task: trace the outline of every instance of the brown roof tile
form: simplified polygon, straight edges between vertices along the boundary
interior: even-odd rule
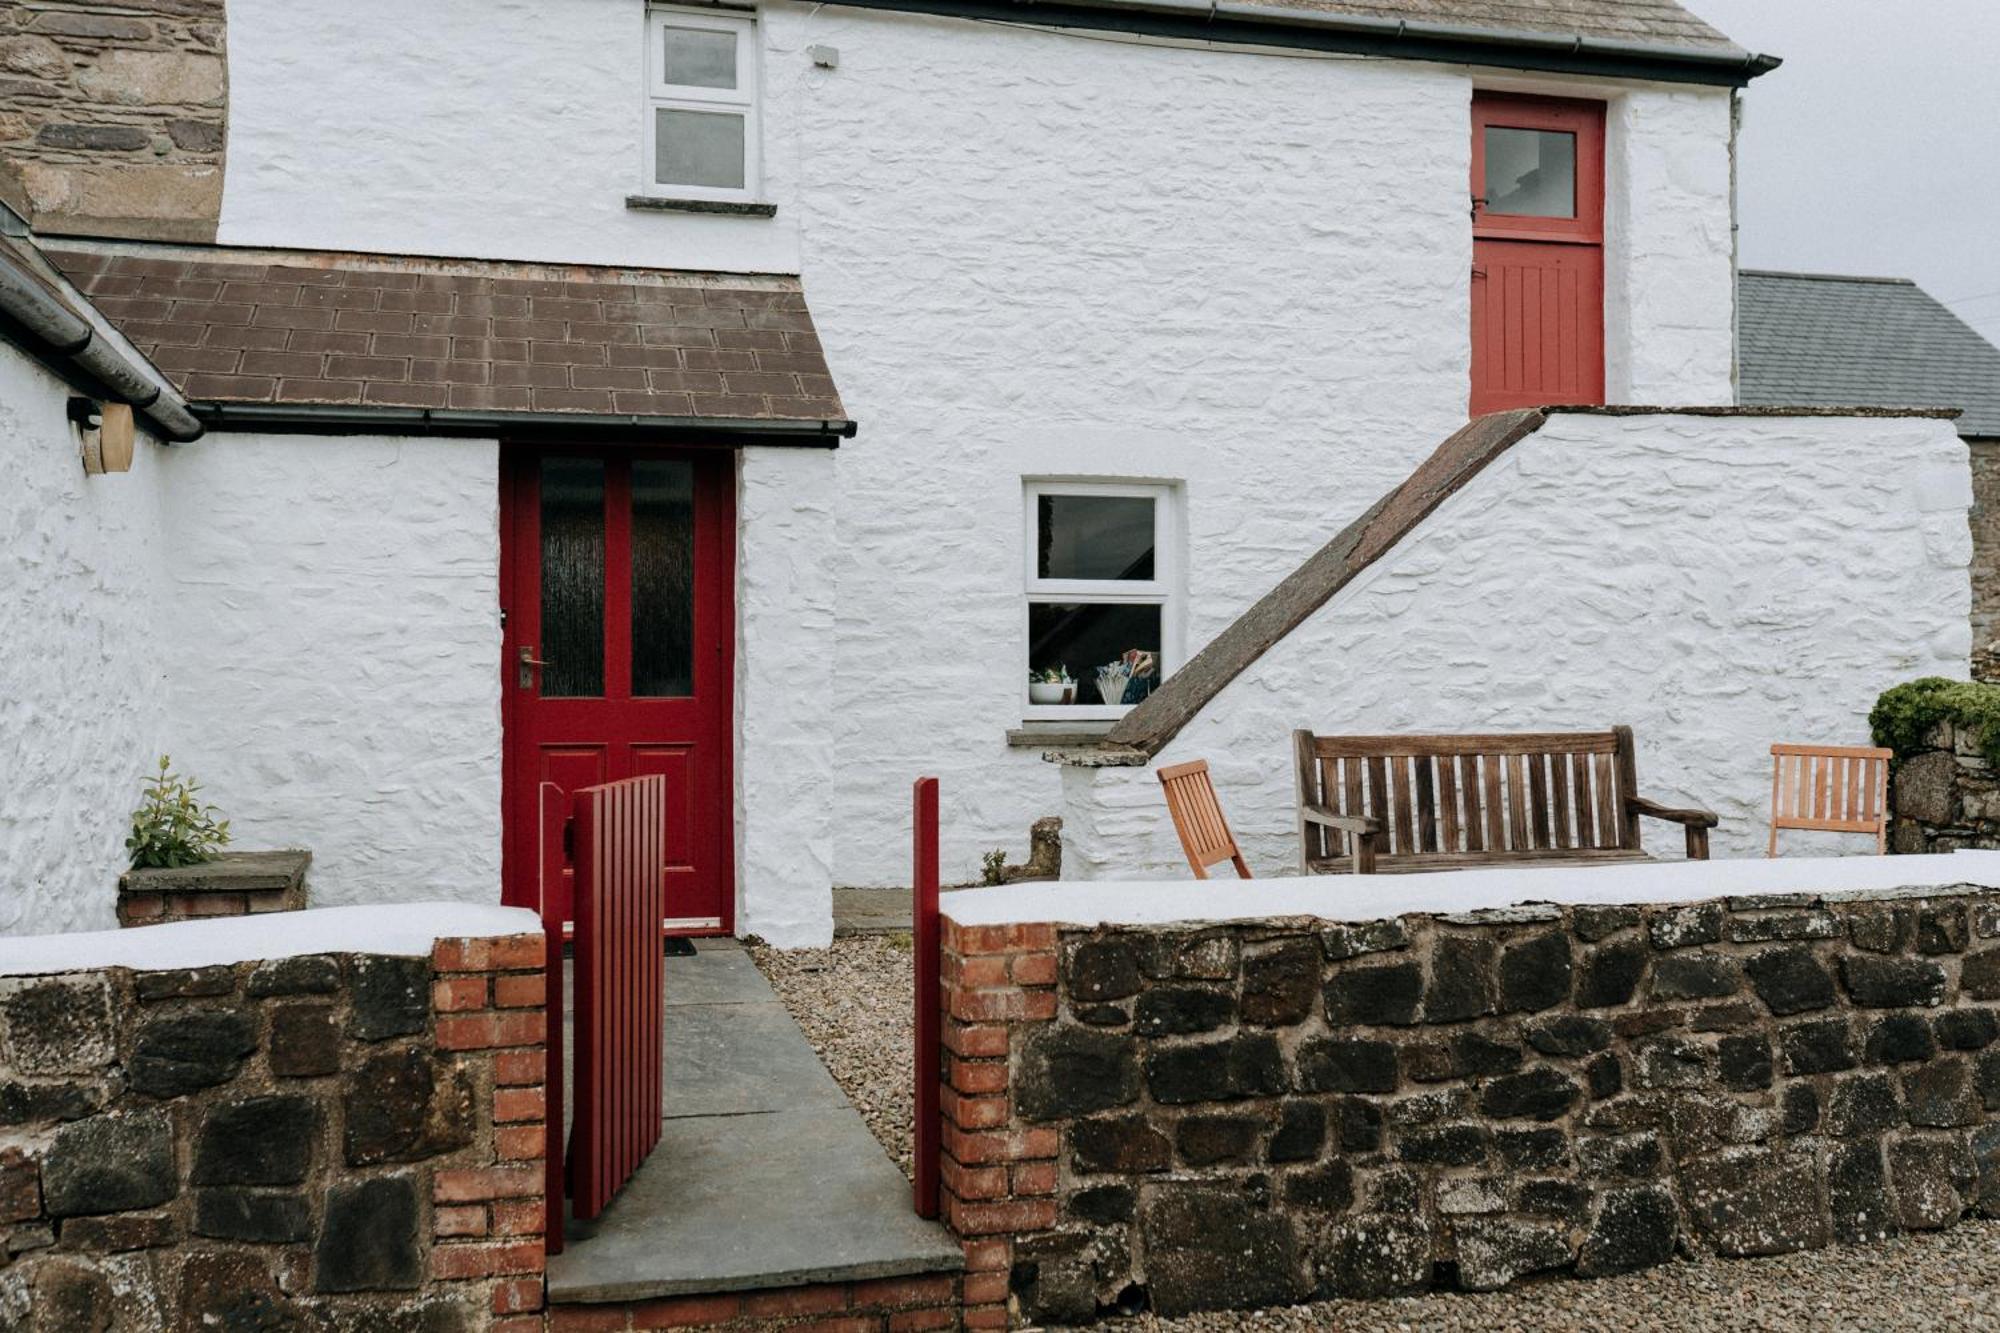
[[[341,253],[260,252],[214,247],[149,253],[145,246],[49,249],[48,257],[188,398],[200,403],[333,404],[794,421],[843,420],[844,414],[797,280],[650,270],[527,265]]]

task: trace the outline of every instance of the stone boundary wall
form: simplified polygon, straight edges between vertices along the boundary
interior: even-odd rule
[[[2000,849],[2000,775],[1982,753],[1976,729],[1943,721],[1931,729],[1924,750],[1898,759],[1892,767],[1890,851],[1900,854],[1951,852],[1967,848]]]
[[[429,957],[331,953],[168,972],[115,968],[0,979],[0,1222],[7,1258],[0,1272],[0,1325],[33,1330],[322,1327],[388,1333],[529,1332],[543,1327],[544,939],[533,935],[439,940]]]
[[[967,1242],[967,1327],[1083,1322],[1144,1305],[1162,1314],[1451,1288],[1493,1290],[1529,1274],[1607,1275],[1657,1265],[1685,1252],[1761,1256],[1948,1226],[1969,1212],[2000,1212],[2000,891],[1945,887],[1860,894],[1742,897],[1670,906],[1541,906],[1341,924],[1306,918],[1166,927],[944,926],[944,1218]]]

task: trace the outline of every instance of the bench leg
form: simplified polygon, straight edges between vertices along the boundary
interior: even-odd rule
[[[1376,841],[1379,834],[1351,834],[1354,847],[1354,873],[1358,875],[1367,875],[1376,873],[1376,860],[1377,854]]]
[[[1688,859],[1699,860],[1709,860],[1709,831],[1706,827],[1689,826],[1685,828],[1686,852]]]

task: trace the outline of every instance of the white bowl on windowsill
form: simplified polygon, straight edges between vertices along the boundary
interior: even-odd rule
[[[1029,682],[1029,700],[1032,705],[1057,705],[1064,702],[1066,693],[1074,689],[1074,685],[1061,682]]]

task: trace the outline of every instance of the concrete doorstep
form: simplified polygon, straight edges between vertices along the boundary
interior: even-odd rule
[[[746,952],[732,941],[701,941],[694,957],[666,958],[665,1101],[661,1143],[599,1219],[569,1223],[565,1252],[548,1260],[548,1299],[555,1304],[613,1302],[958,1271],[963,1252],[942,1227],[915,1216],[909,1186],[820,1062]]]

